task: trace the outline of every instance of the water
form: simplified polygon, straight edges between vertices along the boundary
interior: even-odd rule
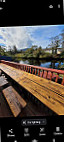
[[[64,65],[63,67],[64,63],[64,60],[57,60],[59,61],[55,60],[50,60],[52,61],[48,60],[49,61],[45,60],[37,60],[31,59],[25,60],[27,59],[23,59],[18,62],[21,64],[28,64],[37,66],[49,68],[58,69],[64,69]],[[61,67],[61,65],[62,65],[62,66]]]

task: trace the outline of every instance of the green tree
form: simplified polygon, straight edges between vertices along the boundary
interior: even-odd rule
[[[60,33],[61,37],[61,40],[62,48],[64,48],[64,30],[63,28],[61,35]]]
[[[57,36],[50,38],[51,40],[51,44],[49,45],[52,49],[52,54],[57,54],[57,49],[60,45],[60,41],[59,36]]]
[[[5,54],[5,48],[0,46],[0,55],[4,56]]]
[[[15,45],[13,47],[13,53],[16,54],[17,53],[17,49]]]

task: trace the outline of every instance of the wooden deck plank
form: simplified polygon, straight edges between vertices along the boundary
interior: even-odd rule
[[[34,78],[38,79],[38,82],[41,78],[40,84],[43,80],[45,81],[44,77],[43,79],[40,77],[36,78],[38,77],[33,74],[30,74],[29,72],[29,74],[26,72],[22,70],[17,69],[4,64],[0,64],[2,67],[8,67],[6,68],[7,72],[9,71],[13,71],[12,77],[13,76],[16,74],[16,76],[18,76],[22,75],[20,76],[24,75],[28,76],[32,79],[36,79]],[[58,87],[61,87],[61,89],[64,89],[64,87],[59,84],[52,81],[53,84]],[[52,82],[51,81],[46,79],[46,82],[50,82],[48,81]],[[57,84],[58,84],[58,85],[57,86]]]
[[[23,78],[23,76],[26,76],[29,77],[32,80],[40,84],[41,86],[43,83],[47,83],[47,88],[49,86],[51,90],[52,89],[52,86],[54,90],[53,91],[55,91],[56,88],[56,91],[59,91],[58,89],[60,88],[61,89],[60,91],[61,91],[61,94],[63,92],[64,93],[64,86],[61,85],[59,84],[54,82],[51,83],[51,81],[50,80],[47,80],[43,78],[38,77],[32,74],[29,74],[27,72],[21,71],[20,70],[14,68],[15,71],[11,74],[11,71],[13,71],[13,67],[12,67],[11,68],[8,66],[8,70],[5,70],[10,77],[10,75],[13,77],[14,77],[14,80],[15,78],[19,80]],[[15,75],[15,73],[17,74]],[[50,83],[51,85],[49,85]],[[12,70],[11,70],[12,69]]]
[[[26,105],[26,103],[22,97],[16,92],[12,86],[10,86],[5,89],[3,89],[3,93],[5,97],[12,112],[15,117],[17,117],[21,111],[21,108],[24,108]]]
[[[61,114],[59,115],[64,114],[64,101],[62,97],[58,96],[56,96],[58,95],[54,93],[52,94],[51,95],[52,92],[49,90],[49,91],[45,88],[42,89],[42,87],[38,85],[33,82],[32,82],[28,79],[25,77],[21,82],[20,80],[20,84],[24,86],[23,87],[27,89],[27,91],[28,89],[30,93],[31,93],[43,103],[58,114]],[[58,109],[59,108],[61,109]]]
[[[48,80],[45,79],[40,77],[36,77],[36,76],[31,74],[31,76],[29,73],[29,79],[33,81],[34,82],[35,82],[40,85],[45,87],[46,84],[47,86],[47,88],[53,91],[54,92],[55,92],[62,95],[63,97],[64,95],[64,86],[61,85],[52,81]],[[26,74],[25,77],[28,77],[28,74]]]
[[[30,73],[28,74],[27,72],[21,71],[15,68],[14,68],[14,71],[13,71],[13,67],[11,67],[11,69],[10,68],[9,66],[7,66],[8,67],[8,70],[6,71],[8,73],[8,75],[11,75],[13,79],[14,78],[14,80],[17,80],[17,82],[20,81],[23,78],[23,76],[28,77],[31,80],[39,84],[40,85],[45,87],[46,84],[48,89],[49,88],[51,90],[55,92],[62,95],[62,96],[64,96],[64,86],[63,86],[59,84],[54,82],[43,78],[45,78],[38,77],[32,74],[31,74]],[[12,75],[11,75],[11,70],[13,72]],[[6,65],[3,65],[3,66],[6,66]],[[10,70],[10,71],[9,70]],[[9,72],[8,71],[9,71]],[[16,74],[16,75],[15,75]]]
[[[57,93],[51,91],[51,90],[43,86],[43,87],[38,84],[36,84],[27,78],[25,76],[22,80],[21,79],[19,83],[22,84],[23,84],[23,87],[25,83],[26,84],[25,88],[27,88],[28,85],[31,87],[33,87],[31,88],[37,90],[38,93],[42,93],[40,94],[42,95],[44,91],[45,95],[47,94],[48,98],[50,97],[54,99],[54,98],[63,103],[64,103],[64,100],[62,96],[57,94]],[[52,92],[52,96],[51,93]],[[32,85],[33,85],[34,86],[32,86]]]
[[[64,113],[64,86],[61,85],[57,83],[45,79],[34,75],[15,68],[2,64],[0,64],[0,69],[5,70],[3,71],[7,73],[5,74],[7,74],[18,83],[27,90],[31,93],[43,103],[46,105],[55,112],[59,115],[63,115]]]

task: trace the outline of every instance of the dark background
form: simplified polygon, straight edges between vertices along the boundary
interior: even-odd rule
[[[47,25],[56,24],[63,24],[64,20],[63,11],[63,0],[52,0],[36,1],[29,1],[13,0],[6,0],[6,3],[1,3],[0,1],[0,6],[4,7],[3,8],[3,10],[0,10],[0,26],[20,26],[35,25],[45,25],[49,24]],[[53,5],[54,7],[53,9],[49,9],[49,5]],[[61,6],[61,7],[59,10],[58,5],[59,3]]]
[[[49,117],[47,116],[46,118],[45,117],[32,117],[34,119],[36,120],[39,119],[39,120],[42,119],[43,120],[43,118],[46,119],[47,122],[46,125],[32,125],[32,126],[30,126],[28,125],[28,126],[23,126],[21,125],[22,123],[21,123],[22,120],[21,118],[0,118],[0,127],[1,127],[1,140],[2,140],[2,142],[15,142],[15,140],[17,140],[17,142],[32,142],[33,139],[37,139],[38,140],[38,142],[52,142],[52,139],[55,138],[56,140],[55,142],[60,142],[61,141],[61,142],[64,142],[64,135],[56,136],[53,135],[53,132],[55,132],[56,131],[56,127],[60,127],[60,132],[62,132],[64,134],[64,125],[63,124],[64,124],[64,116],[51,116]],[[40,128],[44,127],[45,129],[46,136],[42,137],[41,136],[39,137]],[[24,137],[24,128],[29,128],[30,137]],[[11,134],[11,133],[9,133],[9,131],[10,129],[13,129],[13,131],[15,135],[15,138],[14,137],[12,137],[11,138],[9,137],[9,138],[7,138],[7,134]],[[31,117],[27,117],[27,119],[26,118],[24,118],[24,121],[26,119],[26,120],[29,119],[30,121]],[[34,118],[37,118],[37,119]]]
[[[47,25],[64,24],[63,7],[63,5],[62,0],[51,0],[39,1],[41,0],[34,2],[36,1],[32,1],[34,0],[27,2],[29,1],[25,1],[23,2],[19,0],[6,0],[6,3],[0,3],[0,7],[3,7],[3,10],[0,10],[0,27],[9,26],[21,26],[38,25]],[[8,131],[7,127],[8,125],[9,129],[14,127],[15,128],[19,130],[22,128],[19,128],[20,124],[18,126],[15,126],[19,123],[20,123],[20,119],[17,124],[15,117],[13,122],[12,120],[11,122],[11,118],[3,118],[1,119],[0,117],[0,124],[2,131],[2,142],[7,142],[6,135],[7,129]],[[59,116],[59,120],[57,120],[58,116],[56,118],[52,118],[52,120],[50,116],[50,122],[48,124],[48,129],[51,125],[51,127],[50,131],[53,127],[52,125],[56,126],[61,125],[63,125],[64,124],[63,120],[64,120],[64,118],[61,117],[63,116]],[[49,5],[51,5],[51,3],[54,7],[53,9],[49,9]],[[61,6],[60,10],[59,8],[58,10],[58,4],[62,5]],[[55,120],[58,123],[56,124],[55,125]],[[63,124],[59,124],[60,121]],[[20,132],[22,131],[18,131],[18,133]],[[11,127],[9,125],[10,123]]]

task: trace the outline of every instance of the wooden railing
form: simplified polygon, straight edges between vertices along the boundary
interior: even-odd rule
[[[40,67],[32,65],[22,64],[17,63],[13,62],[12,62],[1,60],[1,63],[3,63],[10,66],[14,67],[18,69],[23,70],[29,73],[34,74],[41,77],[45,77],[44,78],[52,80],[54,77],[55,79],[56,84],[60,78],[61,78],[61,84],[64,85],[64,70],[60,70],[48,68]],[[61,77],[60,76],[61,74]]]

